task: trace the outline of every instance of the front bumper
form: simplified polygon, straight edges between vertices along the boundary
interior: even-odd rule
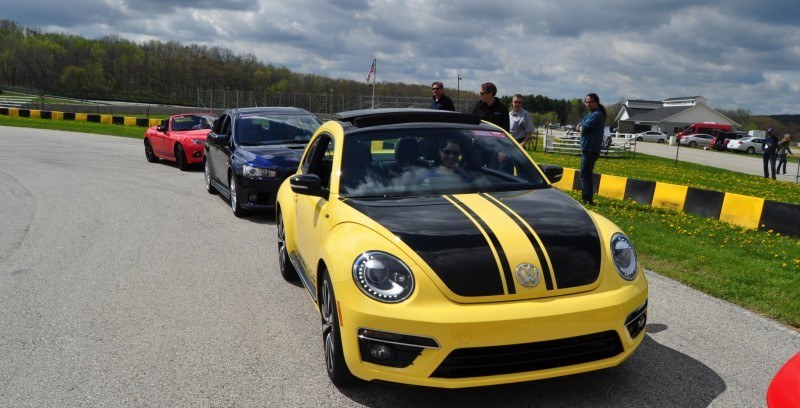
[[[239,183],[239,189],[238,202],[241,207],[251,210],[265,210],[274,208],[276,200],[276,194],[279,187],[283,180],[281,179],[254,179],[238,177]]]
[[[385,305],[365,298],[354,285],[341,281],[336,288],[338,298],[351,300],[339,303],[343,349],[348,367],[355,376],[365,380],[377,380],[425,386],[449,388],[472,387],[526,381],[585,372],[619,365],[636,349],[644,337],[643,328],[647,311],[647,285],[643,275],[632,285],[610,291],[516,302],[466,305],[447,302],[415,306]],[[373,364],[375,357],[369,355],[369,345],[383,342],[408,363]],[[398,333],[400,337],[381,339],[381,333]]]

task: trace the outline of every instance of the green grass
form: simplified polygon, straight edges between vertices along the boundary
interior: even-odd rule
[[[800,328],[800,238],[784,236],[771,232],[753,230],[690,214],[654,208],[632,202],[596,197],[598,204],[590,209],[613,221],[629,235],[645,268],[677,280],[706,293],[731,302],[796,328]],[[635,159],[601,159],[597,167],[597,172],[646,180],[661,181],[713,190],[725,191],[785,202],[800,204],[800,187],[792,183],[770,181],[762,178],[689,163],[680,162],[676,170],[672,160],[638,154]],[[144,128],[102,124],[4,117],[0,115],[0,125],[32,127],[143,138]],[[539,163],[551,163],[573,168],[579,168],[579,157],[542,153],[540,149],[529,154]],[[579,192],[567,192],[578,199]]]

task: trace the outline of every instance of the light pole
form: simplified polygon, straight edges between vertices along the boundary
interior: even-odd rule
[[[458,102],[460,95],[460,80],[463,78],[460,76],[461,75],[457,73],[457,90],[456,107],[456,111],[459,111],[458,106]]]
[[[330,114],[333,115],[333,111],[334,111],[333,105],[334,89],[329,89],[330,93]]]

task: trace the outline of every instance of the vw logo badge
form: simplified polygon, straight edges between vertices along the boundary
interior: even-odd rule
[[[526,287],[531,288],[535,287],[539,284],[540,280],[540,274],[538,269],[534,265],[527,263],[522,263],[516,267],[515,271],[517,280],[520,284]]]

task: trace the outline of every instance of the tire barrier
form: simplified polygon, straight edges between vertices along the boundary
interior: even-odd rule
[[[109,115],[105,114],[96,114],[52,111],[48,111],[32,109],[25,109],[5,107],[0,107],[0,115],[15,117],[35,118],[57,120],[70,120],[88,122],[129,126],[148,127],[155,126],[161,123],[161,119],[157,119]]]
[[[731,193],[707,190],[661,182],[646,181],[611,175],[593,174],[594,190],[597,195],[620,200],[632,200],[638,203],[658,208],[664,208],[682,212],[692,213],[707,218],[714,218],[733,224],[764,231],[770,230],[785,235],[800,237],[800,205],[779,202]],[[562,179],[553,186],[563,189],[580,190],[580,171],[573,169],[565,168]]]

